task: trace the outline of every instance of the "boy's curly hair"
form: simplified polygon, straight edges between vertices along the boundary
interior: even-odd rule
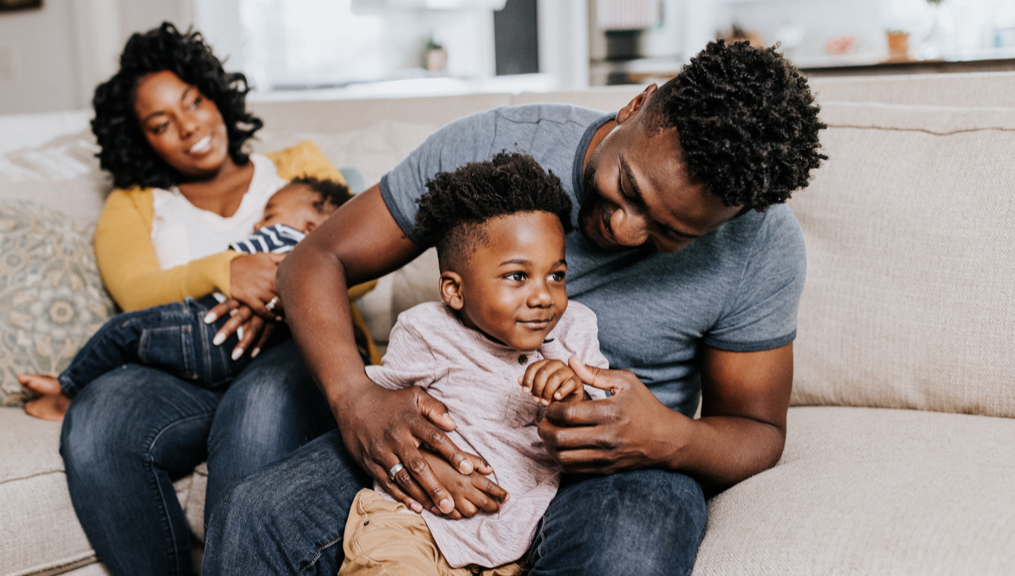
[[[97,154],[102,168],[111,172],[115,187],[126,188],[134,186],[168,188],[179,183],[181,176],[152,150],[144,136],[134,110],[134,92],[141,77],[154,72],[171,71],[183,81],[194,86],[215,104],[221,113],[228,132],[229,154],[238,165],[246,165],[249,156],[243,152],[243,145],[264,123],[245,109],[245,97],[249,89],[245,76],[240,73],[226,73],[199,32],[189,31],[181,34],[171,23],[165,22],[161,26],[144,33],[135,33],[129,39],[120,58],[120,69],[113,77],[96,88],[93,101],[95,116],[90,125],[102,150]]]
[[[306,186],[319,196],[319,200],[314,202],[313,207],[318,213],[323,214],[331,213],[343,204],[352,198],[350,190],[346,185],[330,179],[321,179],[314,177],[304,176],[295,178],[290,181],[290,185],[302,185]]]
[[[819,107],[815,103],[806,80],[792,64],[777,53],[775,47],[762,49],[752,47],[745,41],[728,46],[719,40],[710,43],[674,78],[663,85],[651,96],[647,105],[650,127],[656,130],[675,128],[690,174],[728,206],[741,205],[761,212],[773,204],[785,202],[794,190],[808,186],[810,174],[827,157],[819,152],[818,131],[827,127],[818,118]]]
[[[466,264],[469,256],[487,239],[481,225],[492,218],[523,212],[547,212],[558,217],[565,232],[570,231],[572,203],[565,193],[557,176],[544,170],[534,159],[525,154],[501,152],[488,161],[470,163],[452,172],[440,172],[426,183],[428,191],[418,199],[419,207],[415,221],[416,231],[436,242],[441,270],[456,269]]]

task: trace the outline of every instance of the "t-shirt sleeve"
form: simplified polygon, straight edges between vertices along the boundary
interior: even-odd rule
[[[454,170],[470,162],[489,159],[490,149],[496,137],[496,110],[477,113],[455,121],[443,127],[433,134],[381,179],[380,188],[382,197],[390,213],[406,236],[422,247],[431,247],[434,241],[415,232],[415,219],[418,208],[417,200],[426,190],[426,182],[439,172]]]
[[[598,327],[596,315],[591,309],[579,303],[570,302],[568,312],[572,317],[567,330],[561,336],[561,343],[569,356],[574,355],[586,365],[605,369],[609,367],[609,362],[601,352],[598,337]],[[594,399],[601,399],[607,396],[606,391],[585,384],[586,392]]]
[[[387,350],[379,366],[366,366],[366,372],[368,377],[380,386],[390,389],[400,389],[415,386],[426,388],[436,380],[436,362],[433,354],[423,335],[411,324],[400,318],[391,331]]]
[[[778,205],[769,209],[765,221],[759,229],[731,303],[716,325],[704,336],[703,343],[713,348],[736,352],[749,352],[769,350],[790,344],[796,337],[798,307],[806,277],[806,255],[803,236],[798,222],[788,206]]]

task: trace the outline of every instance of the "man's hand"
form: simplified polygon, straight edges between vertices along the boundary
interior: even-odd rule
[[[532,394],[533,401],[547,405],[552,401],[572,401],[586,399],[586,395],[581,381],[572,369],[566,364],[558,360],[543,359],[533,363],[528,366],[523,376],[519,378],[519,383],[522,387],[524,392]]]
[[[657,467],[668,468],[689,432],[691,420],[663,405],[632,372],[625,370],[609,370],[586,366],[573,356],[569,361],[570,368],[584,383],[611,392],[611,397],[602,400],[561,403],[553,403],[548,407],[546,418],[538,425],[538,433],[544,441],[548,453],[562,464],[566,472],[577,473],[610,474],[624,470]]]
[[[456,424],[443,405],[418,387],[396,390],[388,390],[367,380],[368,385],[357,386],[358,392],[354,398],[348,398],[336,412],[344,443],[350,454],[389,494],[417,512],[435,505],[441,513],[450,514],[456,508],[453,497],[435,475],[420,449],[422,444],[446,460],[462,474],[471,474],[474,469],[472,461],[444,433],[454,429]],[[393,481],[387,474],[399,463],[405,465],[395,475]]]
[[[447,516],[454,519],[470,518],[480,511],[491,513],[498,512],[502,503],[507,501],[510,496],[506,491],[487,477],[494,472],[487,462],[478,456],[467,454],[475,470],[470,474],[463,474],[457,471],[440,456],[424,450],[422,454],[436,476],[447,488],[455,503],[455,507]],[[438,515],[439,511],[435,508],[430,511]]]

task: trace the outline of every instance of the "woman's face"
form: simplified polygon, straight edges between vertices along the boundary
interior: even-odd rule
[[[217,106],[194,86],[186,83],[171,71],[160,71],[142,77],[134,92],[134,108],[142,131],[154,152],[170,166],[189,179],[213,178],[225,162],[229,162],[227,129]]]

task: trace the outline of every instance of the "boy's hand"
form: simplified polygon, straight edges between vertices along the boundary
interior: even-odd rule
[[[454,519],[471,518],[480,511],[493,514],[499,511],[502,503],[509,499],[509,494],[486,476],[494,472],[485,460],[471,454],[465,456],[473,462],[474,470],[471,474],[463,474],[454,468],[441,456],[423,449],[421,453],[439,481],[443,484],[454,501],[455,508],[445,516]],[[429,510],[436,515],[441,515],[440,509],[433,505]]]
[[[552,401],[569,401],[585,399],[586,395],[582,382],[568,365],[558,360],[543,359],[532,363],[526,370],[525,374],[519,378],[519,383],[526,393],[531,393],[534,401],[547,405]]]

